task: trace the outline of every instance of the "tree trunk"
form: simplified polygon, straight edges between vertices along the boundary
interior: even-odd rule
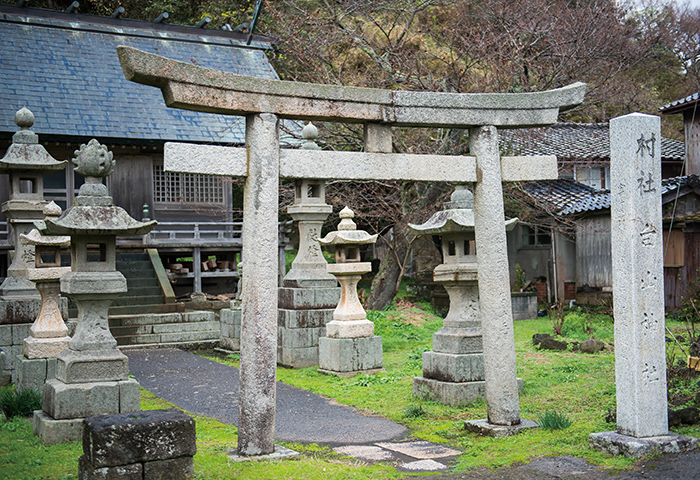
[[[381,262],[379,269],[372,282],[370,293],[366,301],[366,308],[370,310],[384,310],[392,301],[398,290],[398,286],[403,275],[404,271],[401,264],[406,255],[408,248],[407,244],[404,238],[399,239],[394,237],[394,252],[389,251]],[[401,263],[397,259],[401,259]]]

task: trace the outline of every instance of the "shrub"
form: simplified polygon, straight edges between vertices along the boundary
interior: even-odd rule
[[[538,416],[538,420],[541,428],[549,430],[554,430],[565,429],[571,426],[572,422],[570,418],[566,415],[560,413],[555,410],[548,410]]]
[[[404,409],[403,412],[404,417],[410,419],[419,418],[425,416],[427,413],[421,405],[411,404]]]
[[[18,416],[23,417],[28,417],[32,415],[33,411],[41,409],[41,395],[38,391],[31,389],[27,389],[19,393],[15,393],[14,387],[11,385],[0,389],[0,408],[7,419]]]

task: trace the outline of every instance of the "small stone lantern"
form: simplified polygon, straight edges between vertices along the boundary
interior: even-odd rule
[[[94,139],[74,152],[75,171],[85,177],[85,182],[81,187],[72,207],[57,220],[45,220],[47,233],[58,235],[69,235],[71,239],[71,271],[60,280],[61,292],[68,295],[78,306],[78,324],[67,349],[57,357],[56,378],[48,381],[44,388],[43,412],[35,412],[35,433],[65,429],[63,438],[69,440],[76,435],[73,424],[62,420],[77,421],[85,417],[106,413],[120,413],[139,410],[139,384],[129,377],[128,358],[117,349],[117,343],[109,330],[108,319],[108,308],[115,298],[127,291],[126,279],[116,268],[116,236],[134,236],[147,234],[157,222],[140,222],[133,218],[121,207],[115,206],[102,179],[114,170],[113,153]]]
[[[356,230],[356,225],[352,220],[354,213],[346,206],[340,213],[341,220],[337,231],[331,232],[324,238],[317,240],[323,245],[334,245],[336,262],[327,266],[328,272],[335,275],[341,287],[340,300],[333,314],[333,320],[326,324],[326,337],[319,338],[319,361],[320,371],[338,374],[352,374],[362,371],[372,371],[381,368],[383,363],[381,337],[374,336],[374,324],[368,320],[357,295],[357,285],[363,274],[371,271],[371,262],[361,262],[360,253],[360,245],[376,243],[377,235],[369,235],[366,231]]]
[[[443,262],[434,269],[433,280],[446,288],[450,301],[449,311],[441,327],[433,336],[433,351],[423,353],[423,377],[415,377],[413,383],[413,395],[425,399],[435,399],[447,405],[464,405],[484,397],[485,392],[481,322],[479,307],[477,253],[474,249],[474,225],[473,194],[463,185],[458,185],[442,211],[436,212],[424,225],[408,225],[417,235],[441,235]],[[512,229],[517,219],[507,221],[507,228]]]
[[[25,338],[23,344],[23,352],[26,359],[55,358],[67,347],[70,339],[67,328],[61,314],[59,302],[60,288],[59,282],[62,276],[70,271],[71,267],[61,267],[61,250],[70,247],[70,237],[45,235],[40,232],[45,229],[45,222],[39,221],[36,228],[32,230],[26,235],[21,235],[21,242],[35,246],[35,266],[28,269],[28,279],[34,282],[41,295],[42,301],[39,315],[30,329],[30,337]],[[43,209],[47,219],[57,219],[61,213],[61,209],[55,202],[51,202]]]
[[[55,160],[38,141],[38,135],[28,129],[34,124],[34,115],[25,107],[16,112],[14,120],[21,129],[13,135],[13,142],[0,162],[0,174],[9,174],[10,185],[9,200],[2,204],[2,211],[10,220],[14,234],[15,255],[12,263],[8,268],[7,277],[0,287],[0,296],[6,297],[27,296],[37,296],[37,290],[27,278],[27,270],[34,261],[34,246],[30,244],[23,244],[19,237],[34,228],[33,221],[43,219],[43,208],[47,203],[44,197],[43,176],[65,169],[66,161]]]
[[[35,246],[35,265],[27,269],[27,278],[34,282],[41,296],[41,304],[39,314],[30,329],[30,336],[23,340],[23,355],[17,356],[15,389],[19,392],[28,389],[41,390],[46,380],[53,377],[55,372],[56,357],[67,348],[70,338],[61,312],[59,279],[70,271],[70,267],[61,267],[61,250],[70,247],[70,237],[45,235],[41,233],[45,230],[45,221],[35,221],[36,228],[21,236],[21,243]],[[59,218],[62,209],[51,201],[44,209],[45,218]]]

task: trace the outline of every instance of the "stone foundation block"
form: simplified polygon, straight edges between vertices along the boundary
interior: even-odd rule
[[[335,338],[349,338],[370,337],[374,337],[374,323],[366,319],[362,319],[358,320],[333,320],[326,325],[327,336]]]
[[[446,382],[424,377],[414,377],[413,382],[413,395],[424,400],[437,401],[445,405],[458,406],[468,405],[485,396],[485,381],[478,381],[463,383]]]
[[[41,304],[41,300],[37,290],[37,297],[32,297],[4,299],[0,299],[0,324],[32,324],[39,315]],[[62,302],[62,310],[63,318],[67,318],[67,301]]]
[[[12,325],[0,325],[0,348],[12,346]]]
[[[119,412],[123,413],[140,411],[140,386],[137,380],[133,379],[127,379],[127,380],[119,382]]]
[[[460,383],[464,382],[481,381],[485,379],[484,375],[483,354],[456,355],[454,354],[434,352],[424,352],[422,356],[423,364],[423,377],[430,378],[445,382],[455,382]]]
[[[16,360],[16,374],[15,391],[20,392],[29,389],[33,389],[42,392],[44,384],[48,379],[55,378],[56,362],[56,358],[43,359],[28,359],[23,356],[18,356]]]
[[[46,445],[52,445],[60,443],[77,441],[82,439],[83,431],[83,418],[58,420],[52,418],[42,411],[36,410],[33,416],[33,433],[37,436],[41,438]]]
[[[460,354],[483,353],[483,343],[481,335],[465,336],[463,332],[444,332],[442,329],[433,335],[433,351],[445,353]]]
[[[79,458],[79,462],[78,466],[79,472],[78,478],[81,480],[144,480],[143,466],[141,463],[110,467],[103,467],[97,468],[90,464],[84,455]]]
[[[471,420],[465,421],[465,429],[471,432],[498,438],[508,437],[514,435],[531,428],[540,428],[536,422],[520,418],[520,424],[514,425],[498,425],[489,423],[488,420]]]
[[[240,350],[241,308],[232,308],[230,309],[222,309],[220,312],[220,340],[223,347],[228,349],[237,351]]]
[[[148,462],[143,464],[143,480],[192,480],[194,476],[193,456],[189,456],[171,459]]]
[[[319,351],[318,346],[311,347],[297,348],[285,346],[278,346],[278,350],[277,363],[283,366],[293,368],[303,368],[318,365],[319,363]]]
[[[697,449],[699,444],[699,439],[671,433],[667,435],[639,438],[620,434],[614,431],[608,432],[594,433],[589,435],[589,444],[590,448],[604,453],[615,455],[624,455],[628,457],[637,458],[648,454],[671,453],[680,453]]]
[[[115,349],[82,351],[66,350],[57,358],[56,378],[66,383],[79,383],[108,382],[126,380],[128,376],[128,357],[115,348]]]
[[[298,328],[294,329],[280,328],[278,330],[278,345],[294,348],[317,347],[320,336],[324,333],[325,329],[323,328]]]
[[[81,418],[108,413],[118,413],[120,409],[120,382],[111,382],[67,384],[56,379],[47,380],[43,390],[42,408],[45,413],[56,420]]]
[[[302,310],[284,309],[280,308],[278,316],[278,326],[286,328],[311,328],[324,327],[328,322],[332,321],[333,309],[324,309]]]
[[[220,341],[222,348],[234,351],[240,351],[240,338],[233,338],[229,337],[221,336]]]
[[[67,348],[71,337],[65,336],[66,337],[54,338],[40,338],[28,337],[22,342],[23,348],[23,356],[29,359],[50,358],[56,358]]]
[[[179,410],[174,409],[143,411],[136,413],[101,415],[85,419],[85,428],[83,434],[83,451],[86,458],[94,467],[114,466],[166,460],[187,456],[192,457],[196,452],[195,423],[193,419]]]
[[[12,326],[12,341],[13,345],[22,345],[24,340],[32,335],[30,331],[32,324],[16,324]]]
[[[381,337],[377,336],[372,337],[350,338],[339,338],[321,337],[319,340],[319,369],[331,372],[352,372],[377,369],[382,368],[383,364],[382,343]]]
[[[296,310],[297,309],[335,309],[340,299],[340,287],[301,288],[281,287],[278,290],[278,304],[279,308]]]

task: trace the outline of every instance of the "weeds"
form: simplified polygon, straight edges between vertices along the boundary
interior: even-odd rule
[[[27,389],[18,394],[14,390],[14,386],[11,385],[0,389],[0,408],[7,419],[15,417],[28,417],[32,415],[33,411],[41,409],[41,395],[38,391],[31,389]]]
[[[538,420],[541,428],[548,430],[560,430],[569,428],[572,424],[572,420],[567,415],[554,410],[547,410],[539,415],[538,416]]]
[[[403,416],[408,419],[414,419],[426,416],[427,412],[423,408],[421,405],[416,404],[412,404],[403,409]]]
[[[562,328],[564,324],[565,319],[564,302],[559,301],[553,305],[547,304],[547,313],[555,335],[560,336],[562,335]]]

